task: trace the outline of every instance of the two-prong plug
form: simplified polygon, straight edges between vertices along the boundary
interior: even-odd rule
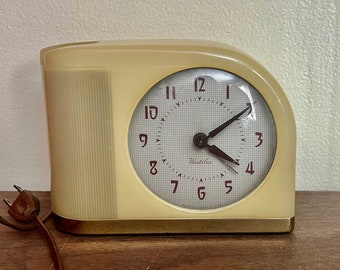
[[[8,211],[9,215],[17,221],[16,223],[9,221],[0,215],[0,223],[13,228],[17,230],[24,231],[28,231],[37,228],[39,229],[47,241],[49,245],[55,266],[56,270],[62,270],[62,263],[56,243],[52,235],[48,230],[44,223],[50,216],[51,212],[44,218],[42,220],[39,216],[40,208],[40,204],[39,200],[33,192],[26,190],[24,190],[15,184],[14,187],[20,193],[13,203],[9,199],[4,199],[4,201],[7,205],[9,207]]]
[[[7,205],[9,207],[8,211],[9,215],[18,221],[31,222],[33,217],[39,215],[40,209],[40,204],[39,200],[33,192],[27,190],[23,190],[23,189],[16,185],[13,186],[18,190],[19,194],[18,196],[13,203],[7,199],[4,199],[4,201]]]

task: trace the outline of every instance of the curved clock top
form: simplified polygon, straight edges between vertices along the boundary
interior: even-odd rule
[[[93,41],[64,44],[43,48],[40,53],[40,63],[44,66],[50,66],[62,68],[71,68],[84,67],[88,68],[125,67],[153,67],[157,66],[161,67],[178,66],[185,65],[190,62],[193,65],[199,66],[203,60],[207,65],[212,55],[215,62],[217,58],[235,60],[240,63],[245,62],[251,66],[257,66],[257,70],[262,69],[257,62],[242,52],[232,47],[222,43],[202,40],[173,40],[131,40],[109,41]],[[197,59],[196,55],[201,55]]]

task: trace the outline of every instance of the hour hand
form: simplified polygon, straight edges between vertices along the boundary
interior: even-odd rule
[[[224,152],[221,149],[214,145],[209,145],[208,142],[208,136],[202,133],[198,133],[194,136],[193,140],[194,144],[199,148],[202,148],[207,147],[209,152],[215,155],[232,163],[236,165],[239,165],[239,163]]]
[[[239,163],[224,152],[221,149],[214,145],[208,145],[207,143],[207,145],[209,152],[232,163],[236,165],[239,165]]]

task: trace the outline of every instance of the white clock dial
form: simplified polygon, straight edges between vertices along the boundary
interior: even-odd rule
[[[147,91],[136,107],[130,122],[128,144],[130,156],[133,166],[142,183],[154,194],[172,205],[183,208],[190,209],[204,210],[215,209],[227,206],[240,200],[252,192],[265,178],[271,167],[276,152],[276,128],[271,111],[261,95],[253,86],[243,79],[231,73],[222,70],[210,68],[194,68],[175,73],[163,79]]]

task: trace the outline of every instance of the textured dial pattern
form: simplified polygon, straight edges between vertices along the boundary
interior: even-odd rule
[[[206,210],[224,207],[240,200],[246,196],[262,183],[271,167],[274,159],[276,147],[276,129],[272,114],[266,102],[257,90],[245,80],[231,73],[222,70],[209,68],[196,68],[181,71],[168,76],[161,80],[147,91],[136,107],[130,122],[128,144],[131,160],[134,168],[142,183],[157,197],[175,206],[188,209]]]

